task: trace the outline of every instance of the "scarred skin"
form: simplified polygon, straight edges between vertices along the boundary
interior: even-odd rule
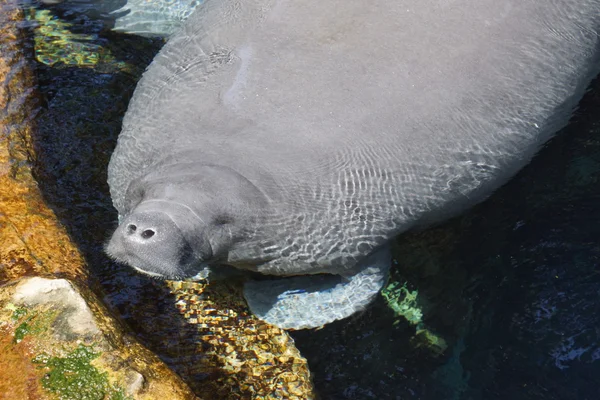
[[[253,1],[208,0],[166,44],[140,81],[126,115],[118,144],[109,166],[109,185],[121,222],[106,249],[111,256],[146,273],[166,277],[188,277],[220,263],[276,276],[327,274],[334,276],[289,278],[248,284],[245,295],[252,309],[262,318],[287,328],[308,328],[348,316],[366,306],[384,283],[389,265],[388,242],[404,231],[442,221],[485,199],[529,161],[543,143],[565,124],[592,78],[599,73],[600,0],[532,0],[380,1],[367,5],[359,0]]]

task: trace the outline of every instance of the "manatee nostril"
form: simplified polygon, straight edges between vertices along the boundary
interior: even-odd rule
[[[150,229],[146,229],[148,230],[144,230],[141,234],[141,237],[144,239],[148,239],[154,236],[155,232],[152,230]]]
[[[132,224],[129,224],[127,227],[127,232],[130,234],[134,233],[137,229],[136,225]]]

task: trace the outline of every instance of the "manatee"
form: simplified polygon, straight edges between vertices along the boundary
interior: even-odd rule
[[[587,87],[600,70],[600,0],[468,0],[379,1],[366,3],[362,0],[206,0],[165,44],[139,82],[123,121],[123,128],[108,167],[108,184],[121,222],[105,248],[110,257],[158,278],[186,279],[219,271],[222,265],[266,275],[247,282],[243,291],[252,312],[270,323],[288,329],[315,328],[366,309],[386,281],[391,262],[390,242],[404,232],[441,222],[484,200],[529,162],[542,145],[567,123]]]
[[[114,31],[140,35],[142,36],[167,37],[177,30],[203,0],[73,0],[38,0],[44,4],[65,8],[71,13],[78,13],[87,15],[92,18],[106,20]]]

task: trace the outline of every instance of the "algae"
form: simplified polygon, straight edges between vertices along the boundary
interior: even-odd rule
[[[52,324],[58,315],[58,312],[50,310],[46,311],[30,313],[28,309],[24,307],[17,307],[12,304],[10,304],[5,307],[12,311],[11,320],[16,323],[20,322],[14,331],[13,342],[15,343],[19,343],[28,335],[37,335],[46,332]]]
[[[381,292],[387,303],[397,316],[403,316],[411,325],[417,325],[422,322],[423,313],[417,302],[418,290],[410,291],[406,282],[402,284],[399,282],[391,282]]]
[[[443,355],[448,346],[445,339],[430,330],[423,322],[423,311],[418,302],[419,290],[409,290],[407,282],[401,283],[397,281],[392,281],[381,292],[383,297],[396,316],[404,318],[411,325],[416,327],[416,333],[411,339],[411,343],[414,348],[423,348],[428,349],[432,356],[437,356]],[[395,320],[394,325],[399,324],[399,320]]]
[[[9,310],[13,312],[11,316],[11,320],[14,322],[18,321],[19,319],[28,313],[28,310],[24,307],[18,307],[11,303],[10,303],[5,307]]]
[[[90,346],[80,345],[64,357],[53,356],[43,353],[33,358],[32,362],[49,371],[42,379],[43,388],[57,395],[60,399],[95,400],[128,400],[133,398],[125,395],[125,391],[121,387],[109,383],[107,372],[100,372],[91,362],[101,355]]]

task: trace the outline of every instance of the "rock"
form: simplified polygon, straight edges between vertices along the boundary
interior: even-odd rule
[[[73,284],[66,280],[32,277],[18,280],[0,287],[0,317],[3,340],[3,349],[12,356],[0,359],[2,374],[0,389],[20,386],[29,393],[34,387],[42,398],[53,398],[52,394],[64,399],[77,398],[103,399],[108,398],[151,399],[161,398],[186,399],[197,398],[164,364],[142,347],[124,336],[118,337],[119,328],[107,322],[106,311],[96,308],[95,313]],[[25,366],[29,374],[21,375],[14,373],[3,375],[16,367],[8,360],[17,358],[21,367]]]
[[[31,173],[30,164],[32,157],[32,133],[35,128],[34,122],[39,106],[39,98],[35,90],[35,82],[30,63],[23,54],[21,34],[17,26],[18,19],[23,17],[13,1],[2,0],[0,4],[0,27],[1,31],[0,44],[0,188],[0,234],[2,246],[0,253],[0,283],[25,275],[50,275],[59,273],[71,278],[86,279],[83,260],[77,249],[71,242],[63,228],[58,223],[54,214],[45,204]]]
[[[84,300],[66,279],[49,279],[37,277],[33,277],[20,282],[16,288],[11,301],[18,306],[47,308],[57,313],[55,322],[61,325],[53,332],[58,340],[68,339],[73,337],[84,338],[93,338],[101,333],[96,325],[91,311]]]

